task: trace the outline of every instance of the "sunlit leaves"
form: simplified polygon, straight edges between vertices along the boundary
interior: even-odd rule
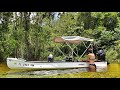
[[[56,55],[62,55],[59,53],[57,53],[56,49],[53,47],[55,47],[55,43],[53,41],[54,38],[58,36],[72,36],[72,35],[76,36],[76,35],[95,39],[95,40],[97,44],[103,46],[101,47],[105,47],[106,50],[109,50],[108,55],[108,56],[114,53],[112,51],[111,47],[116,49],[112,49],[116,52],[114,54],[116,59],[120,50],[119,48],[119,44],[120,36],[119,38],[120,32],[120,13],[118,12],[1,12],[0,15],[0,51],[1,57],[6,57],[10,55],[16,56],[17,55],[20,57],[24,57],[28,51],[26,50],[30,50],[30,55],[31,53],[32,58],[37,58],[36,60],[39,58],[46,58],[48,54],[55,51]],[[57,45],[62,49],[66,49],[66,47],[62,47],[61,45]],[[82,46],[77,49],[81,50]],[[4,54],[3,56],[1,55]]]

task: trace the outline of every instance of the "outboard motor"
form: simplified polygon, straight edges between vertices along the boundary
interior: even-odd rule
[[[97,59],[102,61],[106,61],[104,49],[103,51],[102,48],[99,48],[98,52],[96,53],[97,57]]]

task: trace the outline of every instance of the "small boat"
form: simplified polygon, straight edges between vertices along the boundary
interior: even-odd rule
[[[50,62],[44,61],[27,61],[23,59],[15,58],[7,58],[7,66],[11,69],[63,69],[78,68],[85,68],[89,67],[89,66],[88,62],[80,61],[73,62],[59,61]],[[104,68],[102,67],[106,68],[107,66],[107,62],[105,61],[102,62],[98,61],[99,62],[95,62],[95,63],[98,69],[99,68]]]
[[[89,64],[86,60],[86,62],[79,59],[80,60],[74,61],[75,60],[70,61],[62,60],[63,61],[57,60],[52,61],[54,62],[48,62],[47,60],[45,61],[29,61],[19,58],[7,58],[7,66],[12,69],[61,69],[76,68],[85,68],[89,67]],[[83,56],[90,46],[92,46],[93,39],[83,37],[77,36],[64,36],[60,37],[56,37],[54,40],[54,42],[59,43],[63,43],[67,44],[67,45],[71,50],[71,54],[72,58],[74,55],[72,54],[74,54],[79,57],[75,52],[73,48],[69,45],[71,44],[75,44],[78,45],[79,43],[83,43],[83,45],[85,45],[86,49],[80,57],[81,58]],[[101,67],[105,67],[106,69],[107,65],[107,61],[96,61],[95,63],[97,68]],[[87,47],[84,42],[86,41],[91,43],[88,46]],[[58,49],[63,55],[64,56],[66,57],[64,53],[57,47]]]

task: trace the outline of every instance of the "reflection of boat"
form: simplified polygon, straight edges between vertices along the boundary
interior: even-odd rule
[[[7,58],[7,66],[12,69],[58,69],[73,68],[78,68],[85,67],[89,67],[89,66],[88,62],[86,62],[80,61],[80,59],[76,61],[74,60],[73,59],[73,58],[68,58],[67,60],[57,61],[57,60],[53,62],[41,61],[27,61],[23,59],[17,58]],[[87,50],[92,44],[91,44],[93,41],[93,39],[81,37],[79,36],[65,36],[61,37],[58,37],[53,40],[57,43],[66,43],[69,47],[71,49],[71,53],[72,57],[73,57],[73,52],[77,57],[78,55],[74,52],[73,47],[72,49],[70,45],[71,43],[74,44],[78,44],[82,42],[85,45],[86,49],[80,57],[80,58],[84,55]],[[97,60],[95,63],[97,67],[107,67],[107,62],[105,61],[102,62],[102,61],[97,62]],[[90,42],[90,43],[87,47],[84,42],[85,41]],[[62,51],[58,48],[59,51],[65,56]]]

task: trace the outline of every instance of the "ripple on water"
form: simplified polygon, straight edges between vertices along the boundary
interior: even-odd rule
[[[88,72],[88,68],[78,68],[76,69],[71,69],[57,70],[42,70],[32,71],[34,70],[30,71],[24,71],[20,72],[8,73],[10,75],[55,75],[62,74],[75,73],[84,72]]]

